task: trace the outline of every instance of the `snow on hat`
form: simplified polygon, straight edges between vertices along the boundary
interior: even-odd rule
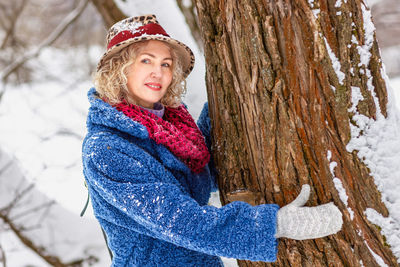
[[[181,63],[184,76],[187,77],[193,68],[195,59],[192,50],[184,44],[170,37],[161,26],[158,22],[155,15],[150,14],[148,15],[132,17],[119,21],[110,28],[107,35],[107,50],[98,63],[97,70],[99,70],[104,62],[104,61],[117,53],[126,47],[133,43],[145,40],[157,40],[167,42],[176,51]]]

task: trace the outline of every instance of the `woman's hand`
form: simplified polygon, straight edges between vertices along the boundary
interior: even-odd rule
[[[339,210],[332,202],[314,207],[302,207],[308,200],[310,193],[310,185],[303,185],[302,189],[298,197],[294,201],[280,209],[277,214],[277,231],[275,235],[276,238],[283,237],[299,240],[312,239],[324,237],[336,233],[341,229],[343,221],[341,212]]]

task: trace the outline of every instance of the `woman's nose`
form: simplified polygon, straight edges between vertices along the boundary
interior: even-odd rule
[[[154,66],[152,69],[151,76],[154,77],[161,77],[162,74],[161,67],[157,66]]]

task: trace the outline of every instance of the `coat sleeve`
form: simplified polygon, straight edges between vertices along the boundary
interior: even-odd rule
[[[207,101],[204,105],[197,122],[197,124],[203,135],[205,139],[206,145],[211,155],[209,164],[208,164],[212,181],[211,180],[212,187],[211,191],[216,191],[218,190],[218,186],[216,180],[216,173],[217,173],[211,149],[211,122],[209,116],[208,102]]]
[[[211,150],[211,122],[209,116],[208,102],[206,102],[203,107],[198,119],[197,124],[199,128],[203,134],[205,138],[206,144],[209,150]]]
[[[146,152],[136,145],[129,143],[124,146],[107,143],[97,142],[95,146],[84,149],[84,166],[89,187],[101,196],[103,200],[114,207],[111,211],[104,212],[100,217],[113,223],[189,249],[212,255],[257,261],[276,261],[277,241],[274,235],[276,231],[276,214],[279,207],[273,204],[268,204],[253,206],[243,202],[234,202],[220,208],[209,206],[201,206],[184,190],[171,173],[167,170]]]

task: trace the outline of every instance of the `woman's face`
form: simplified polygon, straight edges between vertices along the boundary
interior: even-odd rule
[[[151,40],[145,44],[138,54],[133,64],[128,68],[127,85],[130,95],[136,102],[139,105],[146,108],[153,108],[154,103],[158,103],[165,94],[172,80],[172,68],[173,60],[171,55],[169,46],[160,41]]]

